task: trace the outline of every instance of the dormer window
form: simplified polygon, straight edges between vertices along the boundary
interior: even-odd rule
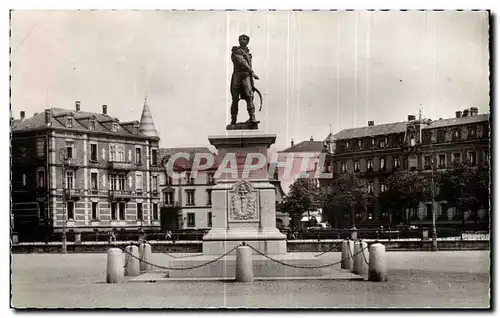
[[[358,148],[361,149],[362,149],[363,144],[362,141],[363,140],[358,140]]]
[[[375,138],[372,138],[371,141],[371,146],[375,146]]]
[[[114,132],[118,132],[118,123],[113,123],[112,126],[112,131]]]
[[[89,122],[89,130],[95,130],[95,119],[91,119]]]
[[[73,117],[68,116],[66,119],[66,127],[68,128],[72,128],[73,126]]]
[[[134,134],[138,134],[139,132],[139,125],[135,124],[133,127],[133,132]]]
[[[346,149],[349,149],[350,144],[348,140],[346,143]]]

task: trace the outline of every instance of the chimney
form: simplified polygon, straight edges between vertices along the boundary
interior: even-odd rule
[[[461,110],[460,112],[459,110],[455,112],[456,116],[456,118],[460,118],[462,113],[461,114]]]
[[[292,137],[291,142],[291,147],[295,146],[294,145],[294,141]]]
[[[368,121],[368,126],[374,126],[374,121]]]
[[[462,115],[463,113],[462,117],[467,117],[469,114],[469,109],[465,109],[464,111],[463,109]]]
[[[75,101],[75,107],[77,112],[80,112],[80,101]]]
[[[35,111],[34,116],[38,115],[37,111],[36,113]]]
[[[415,115],[408,115],[408,121],[411,121],[416,119]]]
[[[102,113],[106,115],[107,115],[107,105],[102,105]]]
[[[314,141],[313,136],[311,136],[310,139],[310,141]]]
[[[20,117],[21,121],[25,119],[25,111],[20,111]]]
[[[478,115],[478,108],[476,107],[471,107],[470,110],[470,114],[471,116],[475,116]]]
[[[48,127],[50,125],[51,121],[51,110],[49,109],[45,109],[45,123]]]

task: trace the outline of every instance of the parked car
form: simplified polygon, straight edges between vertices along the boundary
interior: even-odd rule
[[[309,230],[322,230],[331,229],[331,226],[327,223],[317,223],[316,225],[306,228]]]

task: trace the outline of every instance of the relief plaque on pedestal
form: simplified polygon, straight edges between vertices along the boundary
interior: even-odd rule
[[[258,192],[254,190],[252,185],[246,181],[242,181],[234,185],[233,190],[229,191],[230,195],[229,206],[228,208],[229,212],[229,222],[259,222],[260,220],[259,215]]]

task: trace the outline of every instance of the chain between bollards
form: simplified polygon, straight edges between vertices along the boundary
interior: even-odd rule
[[[318,257],[330,252],[336,249],[337,249],[337,247],[343,242],[339,242],[332,247],[326,251],[320,253],[314,256],[314,257]]]
[[[159,265],[154,264],[150,262],[140,259],[140,258],[133,255],[124,249],[120,247],[119,248],[125,253],[136,259],[137,259],[142,263],[158,268],[168,270],[189,270],[199,268],[208,265],[217,261],[228,255],[238,248],[239,247],[243,244],[239,244],[227,252],[218,257],[213,260],[209,261],[205,263],[189,267],[182,268],[178,268]]]
[[[261,252],[252,246],[248,245],[250,248],[260,255],[263,256],[268,259],[284,266],[286,266],[294,268],[307,269],[315,269],[324,268],[340,264],[343,260],[338,261],[333,263],[320,265],[306,266],[302,266],[290,264],[281,261],[273,258]],[[351,257],[353,258],[359,253],[363,252],[363,251],[368,248],[364,248],[358,252],[353,255],[351,253]]]

